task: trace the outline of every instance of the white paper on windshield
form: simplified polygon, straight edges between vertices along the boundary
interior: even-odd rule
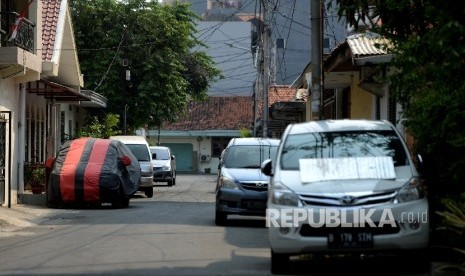
[[[360,179],[395,179],[396,176],[392,157],[386,156],[381,157],[367,157],[345,158],[333,158],[311,159],[299,159],[300,173],[302,183],[307,183],[320,181],[337,180]]]

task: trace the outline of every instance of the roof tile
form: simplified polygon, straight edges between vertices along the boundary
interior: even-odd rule
[[[177,122],[171,123],[165,123],[163,126],[163,130],[237,130],[243,127],[247,128],[251,127],[253,120],[253,101],[251,97],[239,96],[235,97],[209,97],[206,102],[192,102],[187,105],[187,109],[185,115],[180,118]]]
[[[56,29],[59,15],[60,12],[61,0],[56,0],[52,1],[48,0],[42,0],[42,61],[49,61],[52,59],[55,40]]]

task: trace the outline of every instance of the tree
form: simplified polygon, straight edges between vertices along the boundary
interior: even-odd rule
[[[346,16],[348,22],[357,27],[363,18],[381,19],[382,24],[373,24],[370,29],[391,39],[395,46],[395,58],[393,64],[398,70],[390,79],[391,88],[405,113],[405,125],[415,139],[416,151],[422,154],[424,159],[424,173],[431,196],[438,196],[465,191],[465,136],[465,129],[462,124],[465,120],[465,83],[463,79],[465,75],[465,21],[463,15],[465,11],[465,1],[410,0],[406,1],[382,0],[335,0],[339,6],[339,14]]]
[[[159,126],[165,121],[174,121],[185,108],[186,103],[191,100],[204,101],[210,83],[222,74],[214,65],[212,59],[204,53],[192,49],[204,45],[194,37],[197,16],[189,10],[189,5],[178,3],[171,5],[161,5],[157,1],[135,0],[71,0],[70,4],[81,69],[85,76],[86,88],[102,94],[108,98],[108,112],[120,114],[123,122],[127,120],[128,129],[132,130],[145,126]],[[125,78],[127,69],[130,73],[130,81]]]
[[[105,115],[103,122],[99,118],[98,116],[92,116],[87,119],[85,126],[78,130],[76,134],[76,138],[82,137],[105,138],[109,138],[110,136],[119,135],[121,134],[121,131],[116,129],[117,125],[119,122],[119,115],[109,113]]]

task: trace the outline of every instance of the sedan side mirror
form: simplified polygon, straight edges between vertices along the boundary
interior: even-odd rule
[[[260,168],[261,168],[262,173],[263,173],[268,176],[272,176],[272,163],[271,159],[266,159],[268,160],[263,161]]]

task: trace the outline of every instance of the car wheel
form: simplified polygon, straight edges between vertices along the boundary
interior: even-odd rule
[[[145,194],[148,198],[152,198],[153,196],[153,187],[149,187],[151,188],[148,188],[145,190]]]
[[[410,250],[404,251],[399,253],[397,257],[398,257],[400,264],[404,267],[408,268],[414,271],[407,271],[414,273],[423,273],[430,272],[431,268],[431,259],[429,250],[427,249]]]
[[[176,173],[174,170],[172,180],[173,185],[176,185]]]
[[[288,271],[289,263],[289,255],[287,254],[276,253],[271,250],[271,272],[274,274],[284,274]]]
[[[215,213],[215,224],[221,226],[219,225],[224,225],[226,223],[227,219],[227,214],[223,212],[217,211]]]
[[[121,208],[125,208],[129,207],[129,204],[130,198],[126,197],[122,197],[124,198],[121,198],[120,203]]]
[[[111,202],[112,208],[116,209],[120,208],[124,208],[128,207],[129,203],[129,198],[125,195],[124,190],[122,185],[120,184],[118,191],[118,192],[113,195]]]

